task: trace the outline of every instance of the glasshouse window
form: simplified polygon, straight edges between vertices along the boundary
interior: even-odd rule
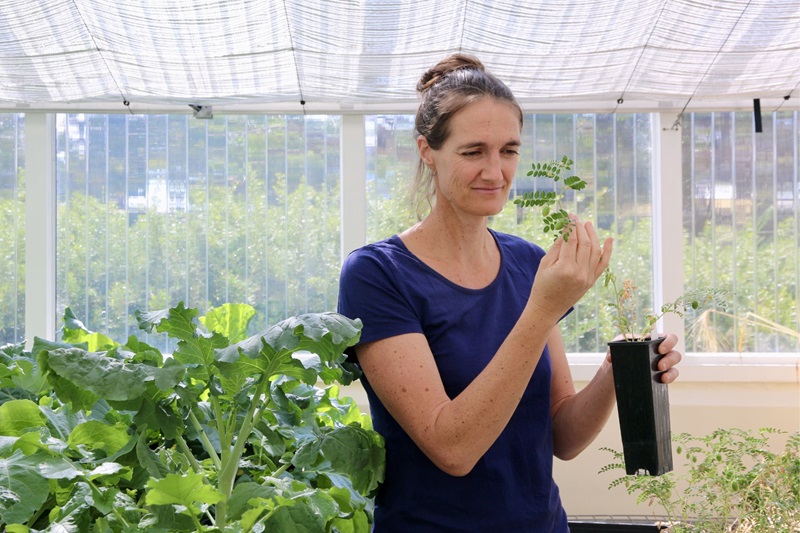
[[[0,261],[0,345],[21,342],[25,337],[25,246],[24,125],[24,114],[0,114],[0,228],[0,253],[3,257]]]
[[[712,285],[729,291],[729,309],[706,311],[694,323],[687,323],[687,350],[735,352],[797,352],[800,348],[797,311],[800,286],[800,231],[798,166],[798,113],[786,111],[763,115],[762,132],[755,132],[752,113],[713,113],[693,114],[683,124],[683,181],[685,250],[684,267],[687,286]]]
[[[611,236],[615,238],[614,256],[615,272],[623,278],[632,280],[638,288],[640,306],[645,309],[652,307],[652,159],[652,137],[650,114],[593,115],[538,114],[524,116],[523,143],[513,197],[548,185],[526,176],[534,162],[545,162],[567,156],[574,161],[572,171],[589,182],[588,187],[578,195],[569,195],[570,208],[586,219],[594,220],[602,237]],[[367,146],[367,234],[370,242],[390,236],[414,223],[415,216],[408,200],[407,192],[416,168],[416,142],[413,135],[413,116],[366,116]],[[609,317],[610,308],[605,305],[610,291],[599,282],[569,316],[563,329],[568,352],[597,352],[605,350],[605,343],[616,335]],[[543,233],[538,213],[521,211],[509,200],[504,211],[491,221],[492,228],[522,236],[547,248],[550,243]]]
[[[289,315],[335,309],[339,263],[339,174],[340,118],[323,116],[225,116],[203,121],[184,115],[110,115],[62,114],[57,116],[57,303],[60,313],[68,306],[91,329],[119,339],[131,334],[145,337],[137,327],[133,310],[158,310],[182,302],[201,311],[226,303],[249,303],[259,312],[250,325],[259,330]]]

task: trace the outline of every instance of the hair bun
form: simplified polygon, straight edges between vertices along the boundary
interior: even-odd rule
[[[452,72],[463,69],[473,69],[481,71],[485,70],[484,66],[478,58],[467,54],[456,53],[442,60],[425,72],[417,83],[417,90],[420,94],[426,91],[440,80]]]

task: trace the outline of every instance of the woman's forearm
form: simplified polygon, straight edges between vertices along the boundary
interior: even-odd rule
[[[577,393],[562,400],[553,410],[554,455],[559,458],[565,460],[573,459],[595,439],[607,422],[615,404],[615,397],[613,375],[610,363],[605,360],[591,381]]]

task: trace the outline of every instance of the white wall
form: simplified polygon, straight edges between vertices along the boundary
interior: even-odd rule
[[[706,435],[718,428],[735,428],[754,430],[765,427],[777,428],[787,432],[800,432],[800,359],[768,366],[732,365],[719,366],[690,358],[680,364],[681,374],[679,380],[669,386],[671,425],[673,434],[685,432],[695,435]],[[563,503],[570,516],[595,515],[636,515],[659,514],[659,510],[635,502],[635,496],[628,495],[623,487],[609,488],[609,484],[625,472],[621,471],[598,474],[599,470],[611,462],[611,455],[599,448],[606,447],[622,451],[617,414],[615,410],[605,428],[594,442],[576,459],[567,462],[555,460],[554,475],[561,490]],[[673,459],[676,472],[684,471],[683,457],[673,453]],[[786,436],[773,439],[780,451]],[[587,383],[583,381],[575,383],[578,389]]]
[[[697,435],[706,435],[718,428],[735,428],[754,430],[769,427],[791,432],[800,431],[800,356],[776,357],[765,354],[752,356],[688,356],[679,366],[681,377],[669,387],[672,434],[685,432]],[[554,476],[560,488],[564,506],[570,516],[632,516],[664,514],[643,504],[636,504],[635,497],[628,495],[623,487],[609,488],[609,484],[625,472],[598,473],[613,457],[601,447],[622,450],[617,414],[615,410],[601,434],[580,456],[570,461],[555,460]],[[579,391],[596,371],[599,357],[592,356],[572,356],[571,369]],[[369,408],[365,393],[358,383],[342,389],[342,395],[352,396],[366,413]],[[682,472],[682,457],[672,454],[676,472]],[[780,447],[785,441],[785,436],[772,439]]]

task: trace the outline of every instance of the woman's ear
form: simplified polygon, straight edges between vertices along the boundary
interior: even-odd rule
[[[429,167],[435,175],[435,166],[434,161],[432,155],[433,149],[429,145],[426,138],[422,135],[419,135],[417,139],[418,150],[420,155],[421,160]]]

